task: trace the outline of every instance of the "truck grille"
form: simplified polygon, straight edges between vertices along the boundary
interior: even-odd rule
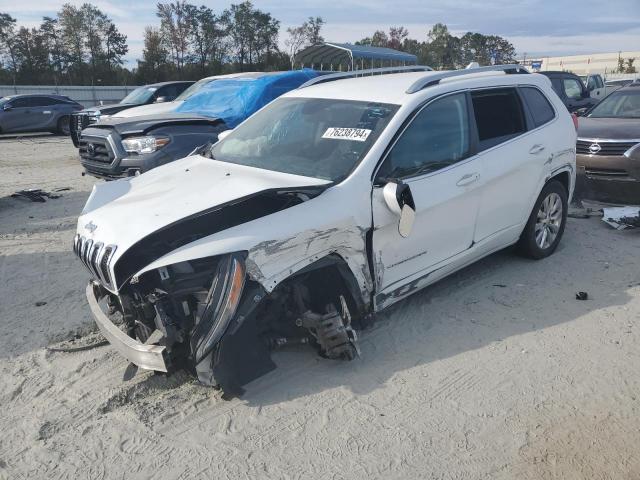
[[[79,153],[82,160],[106,165],[110,164],[114,161],[115,156],[110,147],[106,138],[100,137],[95,137],[81,136],[79,142]]]
[[[612,141],[580,140],[578,140],[576,146],[576,153],[581,154],[604,156],[621,156],[628,150],[639,143],[638,142],[620,141],[621,142]]]
[[[73,247],[74,252],[93,276],[98,279],[107,287],[113,287],[114,284],[111,278],[109,267],[110,262],[117,247],[114,245],[105,245],[101,242],[95,242],[80,235],[76,234],[74,238]]]
[[[79,142],[80,140],[81,131],[91,125],[97,122],[97,117],[86,113],[77,113],[72,115],[72,119],[70,125],[71,133],[75,140]]]

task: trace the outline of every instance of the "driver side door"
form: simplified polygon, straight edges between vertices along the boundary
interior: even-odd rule
[[[12,100],[6,104],[7,109],[3,111],[3,121],[2,130],[5,132],[17,132],[29,130],[32,120],[31,108],[29,104],[29,97],[22,97]]]
[[[375,178],[372,196],[373,228],[372,246],[379,306],[385,304],[390,297],[399,298],[411,292],[405,286],[426,276],[432,271],[451,262],[452,258],[466,251],[472,247],[481,194],[482,178],[482,161],[476,153],[476,133],[470,118],[469,98],[467,93],[454,93],[435,99],[419,110],[389,150]],[[400,234],[398,213],[393,212],[385,199],[384,188],[389,182],[407,185],[414,204],[415,212],[411,232],[406,236]]]

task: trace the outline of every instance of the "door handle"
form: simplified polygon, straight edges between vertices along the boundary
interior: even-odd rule
[[[545,147],[543,145],[537,144],[533,146],[532,146],[530,150],[529,151],[530,154],[536,154],[540,153],[545,150]]]
[[[471,174],[467,174],[460,178],[456,184],[458,186],[466,186],[478,180],[480,176],[478,173],[473,173]]]

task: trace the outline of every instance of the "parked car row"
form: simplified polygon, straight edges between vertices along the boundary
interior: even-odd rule
[[[136,367],[165,372],[186,366],[204,384],[221,386],[228,394],[239,393],[247,382],[275,368],[269,352],[285,344],[311,344],[326,358],[351,359],[359,354],[357,332],[371,322],[376,313],[449,274],[500,249],[514,244],[526,256],[539,260],[553,254],[562,237],[575,181],[576,124],[546,77],[530,73],[515,64],[456,71],[432,71],[427,67],[383,69],[319,76],[311,73],[263,74],[211,81],[170,113],[171,123],[180,115],[205,114],[223,128],[234,128],[190,155],[139,175],[96,184],[78,221],[73,249],[93,277],[85,292],[97,325],[111,344]],[[145,129],[157,121],[147,116],[104,120],[82,131],[80,141],[87,152],[92,138],[104,138],[101,148],[121,149],[142,157],[147,149],[165,150],[171,142],[182,143],[168,129],[159,134]],[[114,324],[103,309],[121,312],[125,331]],[[188,123],[171,125],[172,131],[194,128]],[[295,83],[278,84],[278,78],[296,79]]]

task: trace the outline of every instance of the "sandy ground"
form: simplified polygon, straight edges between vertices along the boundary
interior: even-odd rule
[[[92,322],[82,293],[88,276],[70,251],[75,221],[94,180],[82,176],[70,141],[57,137],[0,141],[0,478],[118,478],[445,479],[640,479],[640,231],[615,232],[598,219],[570,219],[563,242],[554,257],[538,262],[524,260],[507,251],[494,255],[417,294],[381,315],[372,330],[362,333],[362,358],[350,363],[328,361],[303,348],[277,353],[278,370],[250,384],[243,398],[224,402],[216,391],[202,387],[183,373],[168,377],[143,373],[126,383],[121,380],[126,364],[108,345],[74,354],[48,351],[46,345],[92,331]],[[17,188],[54,188],[71,187],[62,198],[41,204],[8,198]],[[575,301],[575,291],[588,291],[589,301]]]

